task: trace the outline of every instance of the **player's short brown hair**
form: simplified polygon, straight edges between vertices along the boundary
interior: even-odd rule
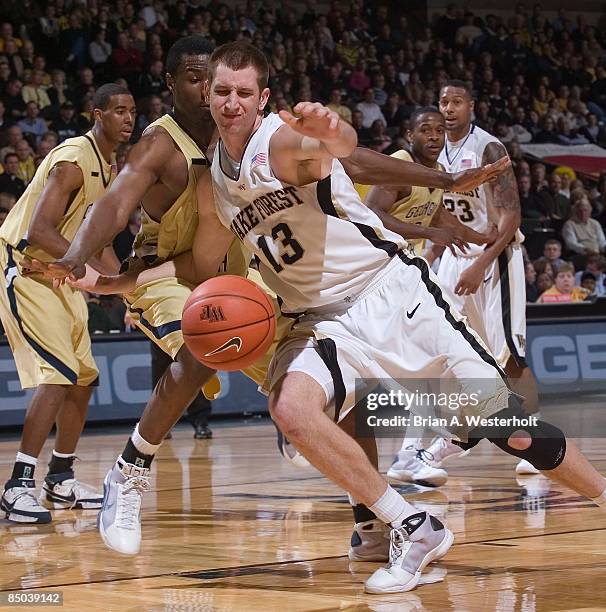
[[[212,84],[218,64],[222,64],[233,70],[240,70],[250,66],[254,67],[258,75],[258,83],[260,91],[266,88],[268,84],[269,74],[269,67],[268,62],[265,56],[257,47],[246,41],[241,40],[235,42],[227,43],[215,49],[210,58],[208,67],[209,81]]]

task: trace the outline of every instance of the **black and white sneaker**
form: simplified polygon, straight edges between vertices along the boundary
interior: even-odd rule
[[[38,523],[42,524],[51,522],[51,514],[46,508],[42,507],[36,498],[34,493],[35,483],[33,479],[11,479],[5,485],[5,489],[0,500],[0,508],[5,514],[7,520],[20,523]]]
[[[74,478],[73,471],[60,474],[50,474],[46,476],[39,498],[40,505],[50,509],[101,509],[103,498],[102,494],[96,491],[91,487],[80,482]]]

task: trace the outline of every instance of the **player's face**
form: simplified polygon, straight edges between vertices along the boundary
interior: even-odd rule
[[[260,92],[258,81],[258,73],[252,65],[239,70],[233,70],[222,64],[218,64],[213,80],[209,85],[208,91],[211,113],[222,135],[240,135],[244,138],[248,137],[254,128],[257,118],[261,116],[269,96],[269,89],[265,88]]]
[[[136,108],[134,100],[131,95],[122,94],[112,96],[106,110],[95,109],[95,119],[101,121],[103,131],[110,142],[120,143],[129,141],[132,135],[136,113]]]
[[[468,94],[464,89],[450,86],[446,86],[441,91],[439,103],[439,109],[445,119],[446,129],[456,131],[465,128],[471,123],[471,119],[474,103]]]
[[[408,132],[408,138],[415,158],[435,164],[445,143],[445,125],[444,118],[439,113],[427,113],[417,118],[416,123],[413,130]]]
[[[208,108],[205,98],[204,89],[208,74],[208,55],[191,55],[184,57],[175,75],[167,74],[167,84],[173,95],[173,103],[176,111],[192,121],[196,120],[205,115]]]

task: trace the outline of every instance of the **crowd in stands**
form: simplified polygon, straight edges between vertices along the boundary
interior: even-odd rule
[[[469,82],[475,93],[475,123],[502,139],[514,161],[526,231],[545,230],[558,244],[563,258],[574,265],[575,286],[589,287],[596,277],[590,294],[604,295],[604,271],[606,204],[606,172],[595,178],[578,176],[569,168],[554,168],[525,157],[520,145],[535,143],[606,145],[606,24],[560,10],[557,14],[545,12],[540,5],[513,4],[508,16],[478,15],[453,4],[427,22],[399,0],[353,0],[328,3],[262,0],[226,4],[218,0],[3,0],[0,9],[0,222],[23,192],[41,160],[57,143],[86,131],[91,125],[91,102],[96,86],[111,80],[127,85],[136,97],[139,112],[135,139],[153,120],[171,108],[171,97],[164,79],[166,51],[181,35],[200,34],[219,44],[245,37],[265,52],[270,60],[271,109],[290,109],[301,100],[323,101],[357,129],[360,144],[388,154],[406,146],[408,119],[415,107],[436,104],[440,87],[452,77]],[[527,268],[528,300],[535,301],[545,291],[558,286],[558,265],[541,257]],[[119,152],[118,167],[123,163],[128,146]],[[576,291],[575,299],[586,293]]]

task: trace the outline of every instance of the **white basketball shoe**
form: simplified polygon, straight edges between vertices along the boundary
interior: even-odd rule
[[[104,481],[104,487],[103,504],[97,519],[97,525],[102,538],[107,547],[125,555],[134,555],[139,552],[141,541],[141,506],[143,493],[150,489],[150,469],[124,462],[120,457],[114,466],[107,474]]]

